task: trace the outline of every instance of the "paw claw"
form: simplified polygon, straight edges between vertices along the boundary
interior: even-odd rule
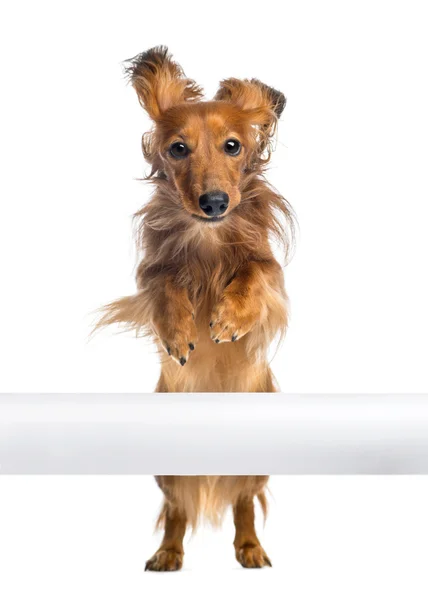
[[[163,322],[159,319],[156,323],[153,323],[153,329],[158,338],[159,342],[165,352],[179,365],[183,366],[189,360],[190,352],[194,350],[198,342],[198,332],[195,323],[191,318],[191,314],[188,310],[181,318],[177,317],[177,322],[171,322],[167,321]]]
[[[233,342],[242,337],[252,330],[259,320],[259,313],[251,308],[251,305],[247,305],[243,303],[242,296],[235,294],[225,293],[223,297],[213,309],[211,316],[210,326],[211,330],[211,338],[216,342],[218,338],[222,342]]]

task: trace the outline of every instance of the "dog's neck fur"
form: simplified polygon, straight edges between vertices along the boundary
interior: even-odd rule
[[[135,215],[137,222],[137,244],[150,266],[159,265],[162,269],[173,268],[178,271],[194,262],[217,265],[221,262],[226,268],[229,264],[235,267],[249,260],[268,260],[273,256],[269,241],[269,236],[275,237],[283,244],[288,239],[284,232],[279,213],[289,221],[290,209],[287,202],[265,181],[261,174],[253,174],[244,180],[241,203],[223,220],[216,223],[202,222],[193,218],[183,208],[178,194],[170,182],[162,179],[155,181],[157,188],[153,197],[146,206]]]

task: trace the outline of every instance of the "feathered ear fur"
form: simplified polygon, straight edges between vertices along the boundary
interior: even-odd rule
[[[173,61],[166,46],[159,46],[151,49],[125,62],[125,71],[137,93],[140,103],[146,110],[150,117],[154,120],[161,118],[163,113],[173,106],[187,102],[198,100],[203,96],[202,89],[192,80],[186,77],[181,67]]]
[[[273,118],[279,118],[284,110],[286,103],[286,99],[284,94],[273,88],[268,86],[256,79],[246,80],[248,79],[240,80],[235,78],[231,78],[222,81],[214,100],[224,100],[235,104],[244,111],[260,111],[264,110],[271,111]]]
[[[283,93],[263,83],[256,79],[246,80],[248,79],[240,80],[235,78],[231,78],[222,81],[214,99],[231,103],[239,107],[251,122],[258,127],[260,133],[259,146],[258,150],[260,154],[267,149],[269,155],[270,141],[275,134],[277,122],[285,107],[286,103],[286,99]]]

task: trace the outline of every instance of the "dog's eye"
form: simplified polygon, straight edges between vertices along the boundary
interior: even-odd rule
[[[181,142],[175,142],[170,146],[169,150],[170,154],[176,159],[179,159],[187,157],[189,153],[189,149],[185,143]]]
[[[237,156],[240,152],[241,148],[241,144],[238,140],[234,139],[229,139],[225,142],[224,147],[224,151],[228,154],[232,156]]]

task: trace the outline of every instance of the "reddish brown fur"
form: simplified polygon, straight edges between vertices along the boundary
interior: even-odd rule
[[[288,239],[283,223],[293,232],[293,221],[290,206],[264,179],[263,169],[270,156],[270,142],[286,100],[282,94],[256,80],[244,81],[233,79],[223,81],[214,101],[203,102],[201,89],[172,61],[165,48],[155,48],[131,60],[128,72],[140,101],[154,122],[154,129],[143,137],[143,151],[152,168],[150,179],[157,185],[152,199],[137,215],[138,244],[143,256],[137,271],[137,294],[113,302],[107,306],[98,326],[121,323],[153,338],[164,357],[157,392],[272,392],[276,389],[267,359],[267,349],[275,337],[284,335],[287,324],[287,298],[283,285],[282,269],[275,259],[270,244],[272,235],[283,242]],[[181,567],[183,552],[182,541],[187,523],[195,527],[201,512],[217,523],[227,506],[233,505],[236,530],[235,546],[237,559],[246,567],[259,567],[270,563],[255,534],[253,498],[257,496],[266,512],[265,487],[268,477],[161,477],[156,478],[166,497],[160,520],[165,526],[165,538],[159,550],[147,564],[150,570],[175,570]],[[231,201],[221,221],[210,223],[199,206],[199,196],[214,190],[226,191]],[[184,141],[190,150],[189,157],[177,160],[169,152],[170,144],[177,141]],[[239,156],[230,156],[224,152],[225,139],[235,138],[243,145]]]

